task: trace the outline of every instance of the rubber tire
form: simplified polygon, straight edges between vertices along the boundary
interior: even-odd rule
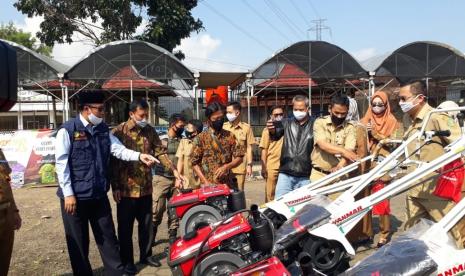
[[[325,273],[330,273],[337,269],[341,263],[345,255],[345,251],[343,247],[336,241],[319,238],[310,237],[304,245],[303,250],[304,251],[309,253],[312,259],[312,263],[315,268],[316,269]],[[328,255],[319,251],[323,248],[328,254],[332,250],[329,260],[325,259],[328,263],[323,263],[319,261],[323,256],[318,256],[319,254]]]
[[[180,234],[182,238],[186,233],[187,233],[193,230],[193,228],[191,224],[191,218],[200,215],[200,213],[207,213],[212,216],[217,220],[213,222],[217,222],[219,221],[223,218],[219,211],[213,207],[208,205],[198,205],[191,208],[185,213],[180,222]]]
[[[213,265],[217,263],[226,263],[237,268],[233,271],[245,266],[246,264],[238,255],[228,252],[217,252],[212,254],[211,254],[204,258],[197,264],[193,270],[192,276],[202,276],[206,275],[207,270]],[[225,275],[225,274],[217,274],[220,275]],[[226,275],[228,275],[231,273],[227,273]]]

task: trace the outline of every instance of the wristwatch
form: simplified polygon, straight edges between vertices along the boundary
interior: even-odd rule
[[[248,163],[247,166],[252,166],[252,163]]]

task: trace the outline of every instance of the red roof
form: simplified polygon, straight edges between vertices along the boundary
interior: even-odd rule
[[[265,86],[274,87],[308,87],[310,78],[309,75],[296,66],[291,64],[285,64],[279,73],[278,77],[275,79],[270,79],[258,84],[257,87],[267,87]],[[312,87],[318,85],[314,80],[310,80]]]
[[[102,86],[102,89],[115,90],[131,90],[131,85],[130,80],[132,80],[132,90],[143,90],[147,89],[156,90],[171,90],[171,87],[155,80],[150,80],[145,78],[138,73],[136,69],[132,66],[126,66],[121,69],[113,75],[111,79],[107,80]]]

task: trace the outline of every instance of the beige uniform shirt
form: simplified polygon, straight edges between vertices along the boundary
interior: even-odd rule
[[[266,170],[279,170],[281,153],[283,142],[283,137],[276,141],[275,140],[271,140],[270,137],[269,132],[267,128],[264,128],[261,138],[259,146],[262,150],[263,149],[267,150],[266,163]]]
[[[314,140],[315,145],[311,155],[312,166],[324,171],[329,171],[339,163],[339,159],[334,155],[321,150],[316,142],[321,140],[347,149],[355,152],[356,144],[356,132],[355,128],[351,122],[345,122],[339,126],[335,127],[329,115],[315,120],[313,128]]]
[[[186,186],[192,188],[198,188],[199,184],[199,180],[198,179],[195,175],[192,168],[191,156],[193,145],[193,144],[192,140],[188,139],[182,139],[176,153],[176,157],[181,160],[182,160],[183,164],[183,174],[187,179],[188,183],[186,183]]]
[[[230,122],[226,122],[223,127],[223,129],[229,131],[233,133],[239,145],[243,146],[245,150],[250,145],[254,145],[255,141],[252,129],[248,124],[243,122],[239,122],[235,127]],[[232,172],[236,174],[246,174],[247,156],[247,150],[246,152],[243,161],[240,165],[232,169]]]
[[[421,147],[419,154],[417,153],[410,157],[412,160],[431,161],[444,153],[444,146],[445,146],[456,140],[460,137],[461,133],[459,125],[446,113],[433,113],[428,122],[425,131],[450,130],[452,134],[448,137],[433,137],[433,142]],[[423,198],[431,198],[433,192],[436,184],[436,179],[429,180],[420,185],[418,185],[409,190],[409,196]],[[426,119],[426,115],[434,108],[426,104],[412,121],[412,123],[405,133],[404,140],[420,130],[424,120]],[[407,146],[409,154],[412,154],[418,147],[424,145],[424,140],[419,143],[415,140]],[[427,178],[438,174],[436,173],[432,173],[425,178]],[[411,170],[415,170],[415,166],[408,169]]]

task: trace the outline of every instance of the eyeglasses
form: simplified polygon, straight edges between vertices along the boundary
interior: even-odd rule
[[[404,102],[414,97],[414,95],[407,97],[399,97],[400,101]]]
[[[382,103],[372,103],[372,106],[375,107],[383,107],[386,106]]]
[[[281,113],[276,113],[278,114],[273,114],[271,115],[276,117],[277,116],[282,116],[285,114]]]
[[[101,106],[87,105],[91,108],[97,109],[98,112],[103,112],[105,111],[105,107],[103,106]]]

